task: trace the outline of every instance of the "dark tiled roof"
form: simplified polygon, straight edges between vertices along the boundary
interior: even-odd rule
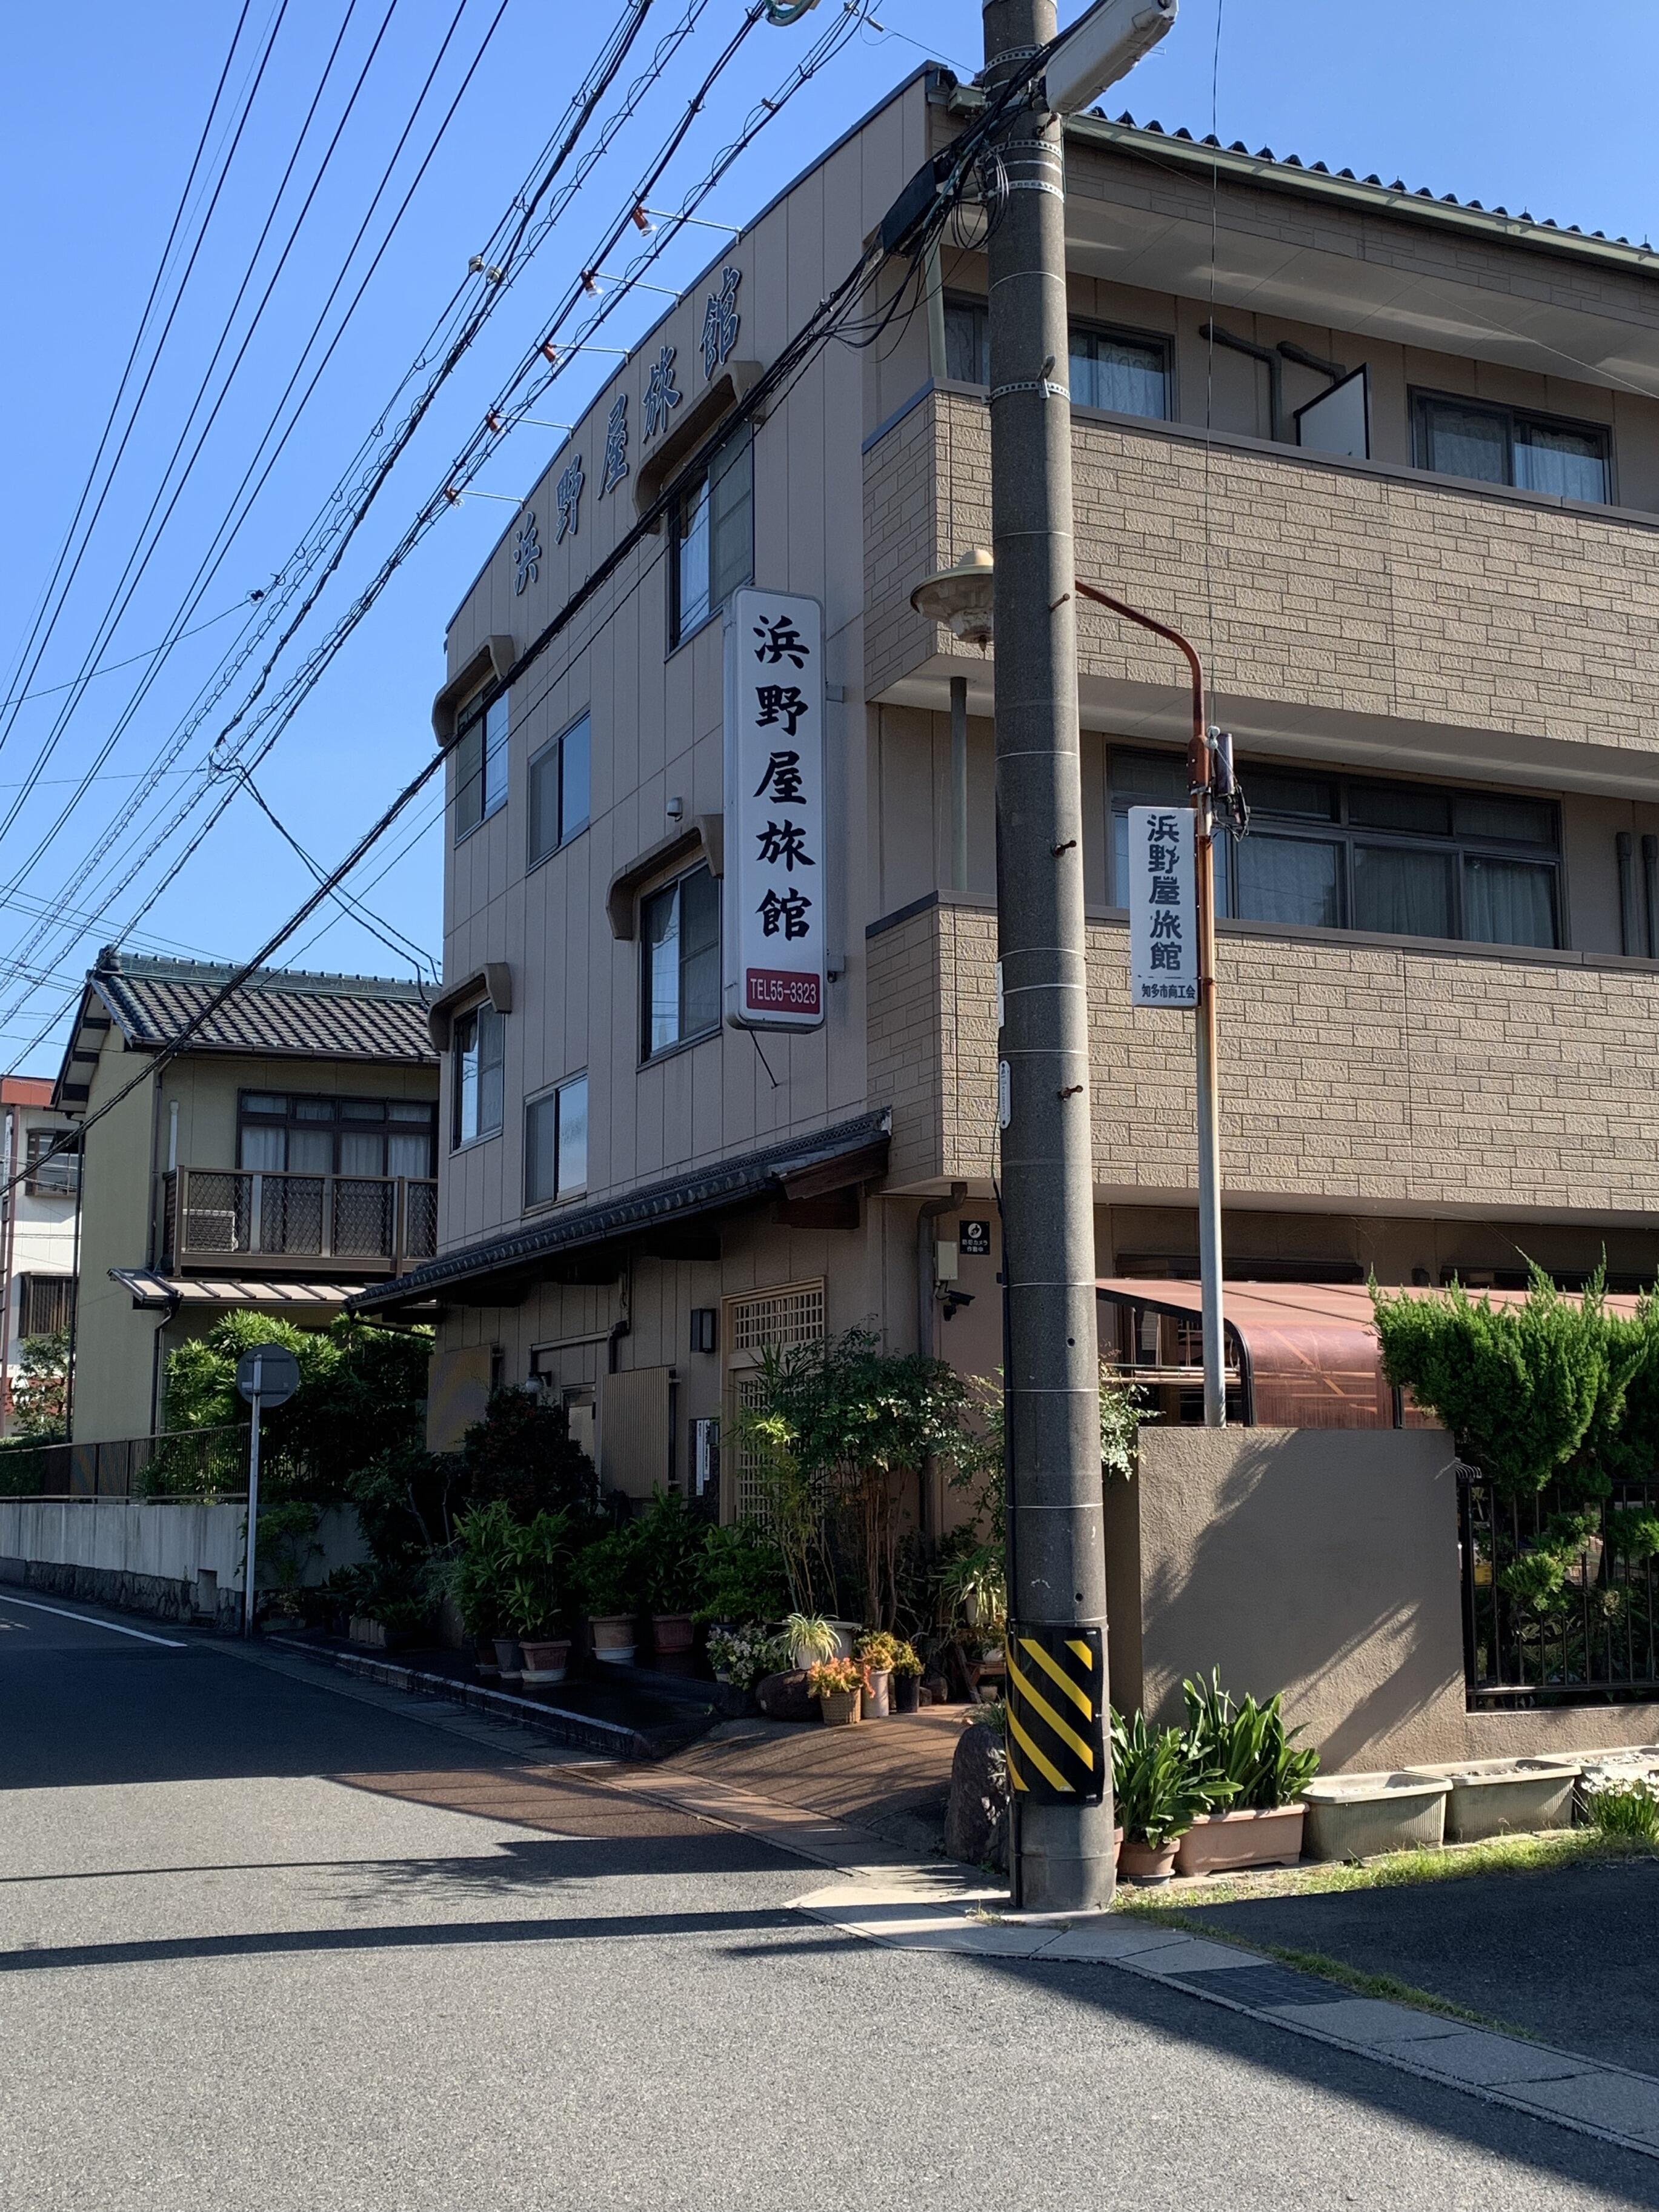
[[[562,1213],[520,1231],[459,1249],[357,1294],[349,1302],[354,1312],[394,1307],[465,1285],[476,1302],[491,1282],[516,1294],[544,1262],[659,1224],[714,1214],[763,1198],[836,1187],[836,1163],[845,1163],[844,1184],[874,1178],[884,1170],[891,1111],[884,1108],[825,1128]]]
[[[1289,171],[1328,177],[1383,191],[1516,222],[1562,234],[1607,241],[1608,234],[1600,229],[1585,234],[1577,224],[1560,225],[1553,218],[1537,218],[1526,210],[1513,216],[1500,204],[1487,209],[1478,200],[1460,201],[1454,193],[1436,194],[1429,186],[1409,187],[1401,178],[1388,183],[1374,173],[1360,179],[1350,167],[1332,172],[1322,160],[1306,164],[1295,154],[1279,155],[1265,146],[1253,151],[1241,140],[1224,148],[1212,133],[1198,141],[1184,125],[1170,133],[1156,120],[1138,125],[1132,113],[1127,111],[1115,119],[1116,127],[1198,146],[1212,148]],[[1628,247],[1632,241],[1620,235],[1609,242]],[[1099,110],[1090,112],[1102,121],[1114,121]],[[1637,251],[1652,252],[1650,242],[1644,239]]]
[[[189,1040],[188,1050],[434,1064],[436,1057],[427,1033],[427,999],[419,984],[394,979],[270,969],[255,971]],[[88,976],[88,991],[102,1000],[129,1046],[156,1048],[173,1042],[236,970],[231,965],[106,953]]]

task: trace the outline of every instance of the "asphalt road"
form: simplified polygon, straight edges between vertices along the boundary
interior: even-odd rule
[[[320,1675],[279,1672],[195,1638],[144,1642],[0,1596],[0,2209],[267,2212],[517,2207],[766,2208],[1116,2207],[1467,2207],[1484,2212],[1659,2203],[1659,2166],[1102,1968],[883,1951],[793,1916],[788,1901],[825,1877],[767,1846],[605,1789],[602,1771],[472,1719]]]

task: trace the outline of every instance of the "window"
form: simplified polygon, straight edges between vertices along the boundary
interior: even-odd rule
[[[678,495],[674,507],[670,562],[670,649],[720,611],[732,591],[749,581],[752,573],[752,458],[750,430],[745,424],[719,448],[708,464]]]
[[[74,1276],[57,1276],[24,1273],[19,1277],[18,1334],[20,1340],[67,1333],[73,1322],[76,1283]]]
[[[529,864],[533,866],[587,827],[589,817],[591,734],[589,718],[586,714],[557,738],[544,748],[530,761],[528,775]]]
[[[1325,927],[1552,948],[1560,945],[1559,823],[1553,802],[1517,795],[1352,779],[1243,764],[1239,777],[1252,812],[1246,839],[1217,841],[1217,912],[1291,927]],[[1112,760],[1113,896],[1121,902],[1127,881],[1127,811],[1132,805],[1188,803],[1185,756],[1120,753]]]
[[[457,743],[455,835],[458,841],[500,809],[506,802],[508,757],[509,697],[501,690],[464,730]]]
[[[1572,423],[1510,409],[1449,398],[1418,395],[1414,402],[1417,465],[1425,470],[1605,504],[1611,499],[1609,433],[1599,426]]]
[[[527,1103],[526,1110],[525,1204],[530,1207],[564,1199],[584,1189],[586,1186],[588,1082],[586,1074],[569,1079],[550,1092]]]
[[[1169,349],[1161,338],[1124,335],[1073,323],[1069,336],[1069,380],[1072,401],[1075,404],[1162,419],[1169,416]]]
[[[641,902],[645,1057],[714,1030],[720,1024],[720,888],[705,864]]]
[[[68,1129],[37,1128],[27,1131],[25,1188],[27,1194],[53,1198],[74,1198],[79,1188],[79,1157],[75,1146],[75,1131]],[[47,1158],[54,1145],[67,1140],[70,1148]]]
[[[239,1099],[238,1167],[244,1170],[322,1176],[429,1179],[434,1175],[435,1106],[428,1101],[313,1097],[243,1091]]]
[[[453,1024],[452,1042],[453,1071],[452,1146],[459,1146],[501,1132],[503,1111],[505,1018],[493,1006],[485,1003],[457,1018]]]
[[[1164,420],[1171,414],[1169,341],[1156,336],[1122,332],[1074,321],[1069,333],[1069,387],[1073,404]],[[988,308],[985,301],[947,295],[944,307],[945,376],[951,380],[983,386],[990,383]]]
[[[945,374],[951,380],[982,386],[989,385],[989,349],[988,307],[984,301],[946,297],[944,313],[945,328]]]

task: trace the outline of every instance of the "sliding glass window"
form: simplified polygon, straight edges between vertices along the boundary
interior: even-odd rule
[[[1525,796],[1333,776],[1242,763],[1238,777],[1252,811],[1246,839],[1217,841],[1218,913],[1288,927],[1349,928],[1378,933],[1546,947],[1561,944],[1559,815],[1553,801]],[[1127,894],[1127,812],[1131,805],[1188,804],[1185,755],[1115,753],[1111,764],[1113,839],[1111,896],[1120,905]]]
[[[1419,393],[1413,398],[1416,465],[1425,470],[1595,503],[1611,501],[1610,433],[1602,426],[1574,422],[1457,398]]]

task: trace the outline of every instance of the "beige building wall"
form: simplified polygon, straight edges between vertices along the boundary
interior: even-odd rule
[[[1303,1728],[1328,1771],[1649,1743],[1659,1735],[1659,1706],[1639,1704],[1470,1713],[1465,1699],[1454,1452],[1443,1431],[1143,1431],[1138,1476],[1107,1486],[1110,1674],[1114,1702],[1165,1723],[1182,1717],[1182,1680],[1217,1668],[1234,1694],[1284,1692],[1287,1721]]]

